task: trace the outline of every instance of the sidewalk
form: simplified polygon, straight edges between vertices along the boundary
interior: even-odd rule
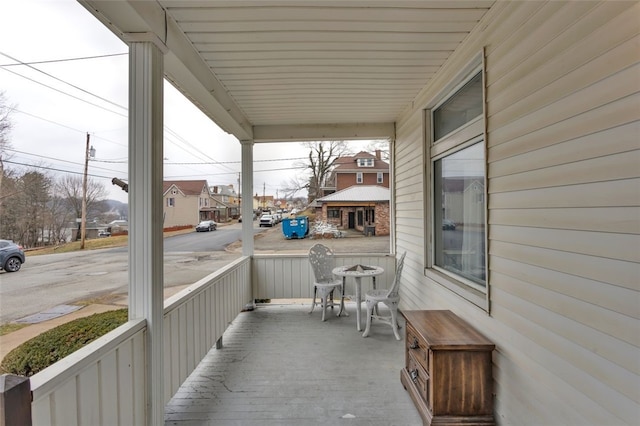
[[[34,324],[30,324],[23,328],[0,337],[0,362],[9,352],[23,343],[42,333],[58,326],[76,319],[94,314],[123,308],[127,306],[115,305],[92,304],[84,307],[72,313],[49,320]]]
[[[76,319],[107,311],[120,309],[128,307],[128,295],[121,295],[114,298],[107,304],[96,303],[87,305],[78,310],[62,316],[49,320],[29,325],[13,332],[0,336],[0,363],[9,352],[23,343],[35,337],[44,332]],[[164,296],[165,299],[188,286],[177,286],[164,289]]]

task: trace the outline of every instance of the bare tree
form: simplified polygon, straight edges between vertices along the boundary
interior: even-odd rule
[[[55,189],[56,185],[53,185],[53,188],[47,208],[46,217],[46,226],[45,230],[46,234],[43,239],[51,244],[57,244],[60,242],[66,241],[67,238],[66,231],[68,223],[75,220],[75,215],[69,209],[65,199],[57,195]]]
[[[14,202],[15,198],[19,196],[20,192],[18,188],[18,178],[12,170],[7,169],[3,169],[3,183],[2,192],[0,192],[0,205],[2,205],[2,209],[0,212],[0,235],[4,238],[10,239],[18,241],[18,219],[20,215],[18,204]]]
[[[284,193],[283,198],[289,200],[295,197],[299,192],[308,187],[308,179],[304,178],[300,176],[295,176],[287,181],[283,181],[280,185]]]
[[[368,144],[366,148],[367,152],[373,153],[380,150],[381,157],[379,158],[385,161],[390,161],[390,143],[386,140],[373,140]]]
[[[56,187],[58,192],[65,200],[70,210],[74,212],[76,218],[80,218],[82,214],[82,177],[73,175],[64,175],[58,181]],[[103,184],[88,177],[87,184],[87,217],[95,216],[101,212],[101,208],[100,204],[105,198],[107,194],[107,190]]]
[[[338,158],[348,153],[348,145],[343,141],[323,141],[321,142],[308,142],[304,144],[309,150],[308,158],[305,165],[310,174],[308,182],[305,186],[308,190],[309,201],[314,200],[320,196],[320,188],[324,186],[333,169]]]
[[[21,241],[27,246],[36,246],[43,240],[46,218],[46,207],[49,200],[49,195],[52,184],[52,180],[43,173],[36,171],[28,171],[22,175],[19,181],[21,187],[19,200],[21,205],[21,215],[20,219],[21,227]]]
[[[1,160],[3,155],[6,155],[6,150],[10,148],[10,133],[13,126],[11,119],[11,114],[13,111],[14,107],[7,104],[7,101],[4,92],[0,92],[0,166],[2,165]]]
[[[10,134],[13,124],[10,116],[14,107],[8,105],[5,97],[4,92],[0,92],[0,216],[3,216],[3,211],[4,199],[8,197],[3,188],[3,181],[5,176],[4,159],[8,158],[7,150],[11,148],[10,139]]]

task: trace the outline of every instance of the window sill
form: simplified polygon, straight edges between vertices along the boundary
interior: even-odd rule
[[[429,268],[425,268],[424,273],[425,276],[435,282],[488,313],[489,313],[489,304],[487,294],[472,287],[454,278],[435,269]]]

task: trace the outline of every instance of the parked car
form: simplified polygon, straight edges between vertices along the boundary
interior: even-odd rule
[[[215,231],[217,228],[217,224],[215,221],[211,220],[204,220],[206,221],[201,221],[196,227],[196,232],[202,232]]]
[[[25,256],[22,247],[10,240],[0,240],[0,269],[3,269],[8,272],[17,272],[25,261]]]
[[[98,232],[98,237],[107,237],[111,236],[111,232],[107,230],[103,230]]]
[[[267,226],[271,227],[275,225],[275,219],[273,215],[269,214],[263,214],[260,218],[259,225],[260,227]]]
[[[455,230],[456,228],[456,227],[455,223],[451,220],[447,219],[443,219],[442,225],[442,229],[445,230]]]

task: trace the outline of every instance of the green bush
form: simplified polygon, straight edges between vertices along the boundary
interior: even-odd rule
[[[96,314],[74,320],[47,331],[31,339],[17,347],[7,354],[0,365],[0,372],[24,376],[31,376],[42,370],[79,349],[96,339],[123,324],[128,320],[128,309],[120,309]]]

